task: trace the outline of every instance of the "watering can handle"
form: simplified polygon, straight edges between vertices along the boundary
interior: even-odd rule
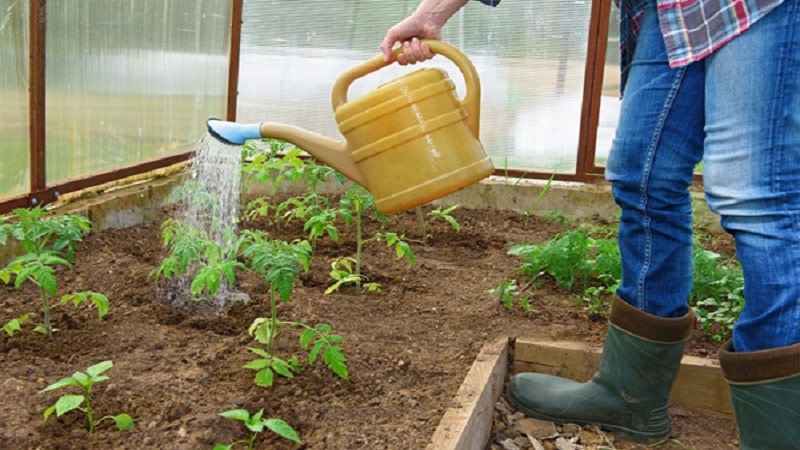
[[[475,68],[471,61],[459,50],[451,45],[439,40],[426,39],[422,41],[427,44],[433,53],[444,55],[458,66],[464,78],[466,86],[466,93],[460,104],[467,110],[467,123],[474,136],[478,138],[479,134],[480,90],[480,82]],[[344,104],[348,102],[347,95],[349,87],[355,80],[378,70],[395,62],[398,54],[402,51],[402,46],[393,50],[392,59],[385,61],[383,55],[379,55],[358,65],[353,67],[342,74],[335,82],[332,91],[332,104],[334,111]]]

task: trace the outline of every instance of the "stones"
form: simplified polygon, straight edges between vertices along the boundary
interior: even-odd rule
[[[584,450],[604,448],[613,448],[614,436],[593,426],[582,427],[571,423],[558,425],[550,421],[527,417],[519,411],[504,398],[500,398],[496,403],[494,412],[493,435],[489,450],[543,450],[547,449],[566,450]]]

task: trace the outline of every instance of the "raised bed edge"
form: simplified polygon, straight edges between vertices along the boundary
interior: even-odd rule
[[[601,349],[577,342],[547,342],[524,338],[511,339],[503,338],[484,345],[474,362],[452,402],[440,422],[427,449],[432,450],[483,450],[489,440],[495,404],[502,393],[507,374],[531,371],[565,377],[579,381],[587,380],[597,371]],[[684,355],[670,395],[670,400],[683,406],[709,415],[732,418],[733,412],[728,386],[716,361]]]

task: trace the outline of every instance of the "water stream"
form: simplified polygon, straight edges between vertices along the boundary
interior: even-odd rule
[[[206,134],[198,142],[193,159],[189,163],[187,174],[180,189],[175,193],[179,196],[174,219],[183,222],[191,229],[197,230],[214,242],[226,253],[231,250],[232,240],[237,235],[241,189],[241,147],[226,144]],[[190,290],[190,286],[197,268],[191,270],[185,276],[174,279],[165,296],[171,303],[194,310],[201,310],[218,314],[237,301],[248,301],[249,297],[244,293],[235,291],[224,279],[214,298],[205,297],[193,300]]]

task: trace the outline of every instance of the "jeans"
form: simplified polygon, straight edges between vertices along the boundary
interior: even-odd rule
[[[800,343],[800,0],[789,0],[704,60],[674,69],[669,68],[653,0],[642,18],[639,39],[623,97],[620,119],[606,169],[615,201],[621,208],[619,240],[623,271],[618,297],[643,311],[662,317],[677,317],[686,313],[692,284],[692,203],[689,190],[695,165],[703,160],[705,195],[710,209],[720,215],[723,228],[735,238],[737,256],[743,267],[745,307],[734,329],[733,348],[740,352],[781,347]]]

